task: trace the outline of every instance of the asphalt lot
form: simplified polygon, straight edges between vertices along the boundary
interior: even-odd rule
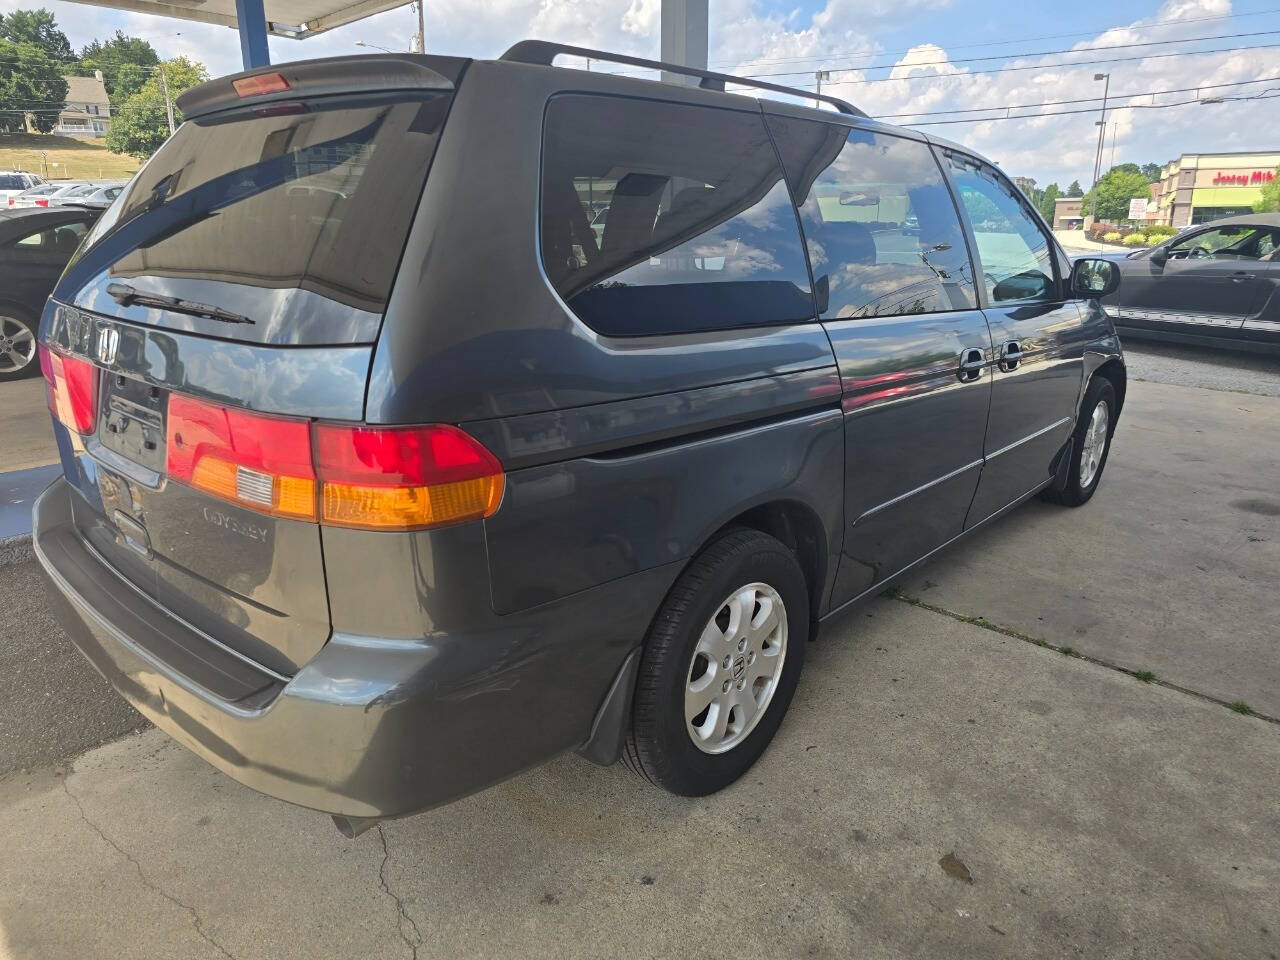
[[[343,841],[322,816],[252,794],[151,730],[81,753],[85,746],[134,726],[45,618],[28,563],[0,569],[1,608],[12,607],[16,589],[35,597],[10,618],[0,659],[0,731],[13,731],[26,753],[0,740],[0,896],[0,957],[567,957],[704,955],[874,957],[1280,957],[1280,723],[1274,589],[1280,562],[1280,363],[1250,367],[1246,357],[1133,346],[1128,357],[1134,380],[1101,490],[1079,511],[1031,503],[925,567],[900,590],[830,624],[810,651],[793,710],[762,762],[741,782],[718,796],[690,802],[660,794],[618,767],[601,770],[571,755],[465,801]]]

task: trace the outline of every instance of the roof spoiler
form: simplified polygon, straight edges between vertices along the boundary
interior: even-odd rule
[[[743,77],[720,73],[659,61],[539,40],[526,40],[516,43],[499,58],[504,61],[551,66],[557,55],[568,55],[651,69],[698,78],[702,89],[724,92],[726,83],[731,83],[817,101],[828,103],[844,114],[864,118],[869,116],[845,100],[827,95]]]
[[[462,58],[391,53],[328,58],[279,64],[217,78],[186,91],[177,98],[177,105],[185,118],[193,118],[242,105],[333,95],[399,90],[452,91],[469,60]],[[271,81],[257,85],[265,92],[238,92],[251,86],[241,81],[259,77]]]

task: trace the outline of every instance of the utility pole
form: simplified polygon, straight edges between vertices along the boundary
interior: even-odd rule
[[[425,38],[423,0],[416,0],[415,6],[416,6],[418,22],[418,30],[416,39],[417,51],[419,54],[425,53]]]
[[[163,61],[161,61],[158,66],[162,90],[164,96],[166,109],[168,127],[170,136],[174,135],[175,129],[175,125],[173,105],[170,95],[165,71]]]
[[[1101,119],[1096,123],[1099,127],[1099,137],[1092,184],[1096,184],[1100,176],[1106,129],[1106,116],[1107,98],[1109,90],[1109,73],[1095,73],[1094,80],[1104,80],[1104,94],[1102,101]]]

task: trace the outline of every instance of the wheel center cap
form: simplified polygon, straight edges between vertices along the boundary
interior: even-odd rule
[[[734,659],[732,666],[732,677],[734,681],[741,680],[745,673],[746,663],[746,656],[739,656]]]

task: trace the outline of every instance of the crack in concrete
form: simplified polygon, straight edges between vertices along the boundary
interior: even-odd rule
[[[380,838],[383,851],[383,858],[379,867],[379,881],[382,891],[393,900],[397,908],[397,930],[401,939],[410,950],[413,960],[417,960],[419,947],[423,942],[423,938],[416,923],[409,914],[402,898],[392,891],[386,878],[385,872],[389,859],[389,849],[383,825],[379,823],[376,828]],[[412,929],[412,939],[405,932],[405,922]]]
[[[1274,725],[1280,725],[1280,719],[1249,708],[1247,713],[1239,709],[1239,702],[1232,702],[1152,675],[1146,671],[1134,670],[1103,658],[1084,653],[1072,647],[1053,643],[992,622],[981,616],[966,616],[909,595],[897,588],[892,588],[883,592],[885,597],[896,600],[1014,639],[1043,648],[1117,672],[1151,685],[1159,686],[1230,710],[1239,714],[1253,717]]]
[[[63,790],[76,807],[83,822],[89,827],[108,845],[133,866],[143,886],[157,894],[189,914],[197,934],[229,960],[237,959],[205,930],[200,915],[193,907],[169,893],[148,879],[137,859],[130,854],[111,838],[92,820],[88,816],[81,801],[69,788],[70,771],[62,780]]]

